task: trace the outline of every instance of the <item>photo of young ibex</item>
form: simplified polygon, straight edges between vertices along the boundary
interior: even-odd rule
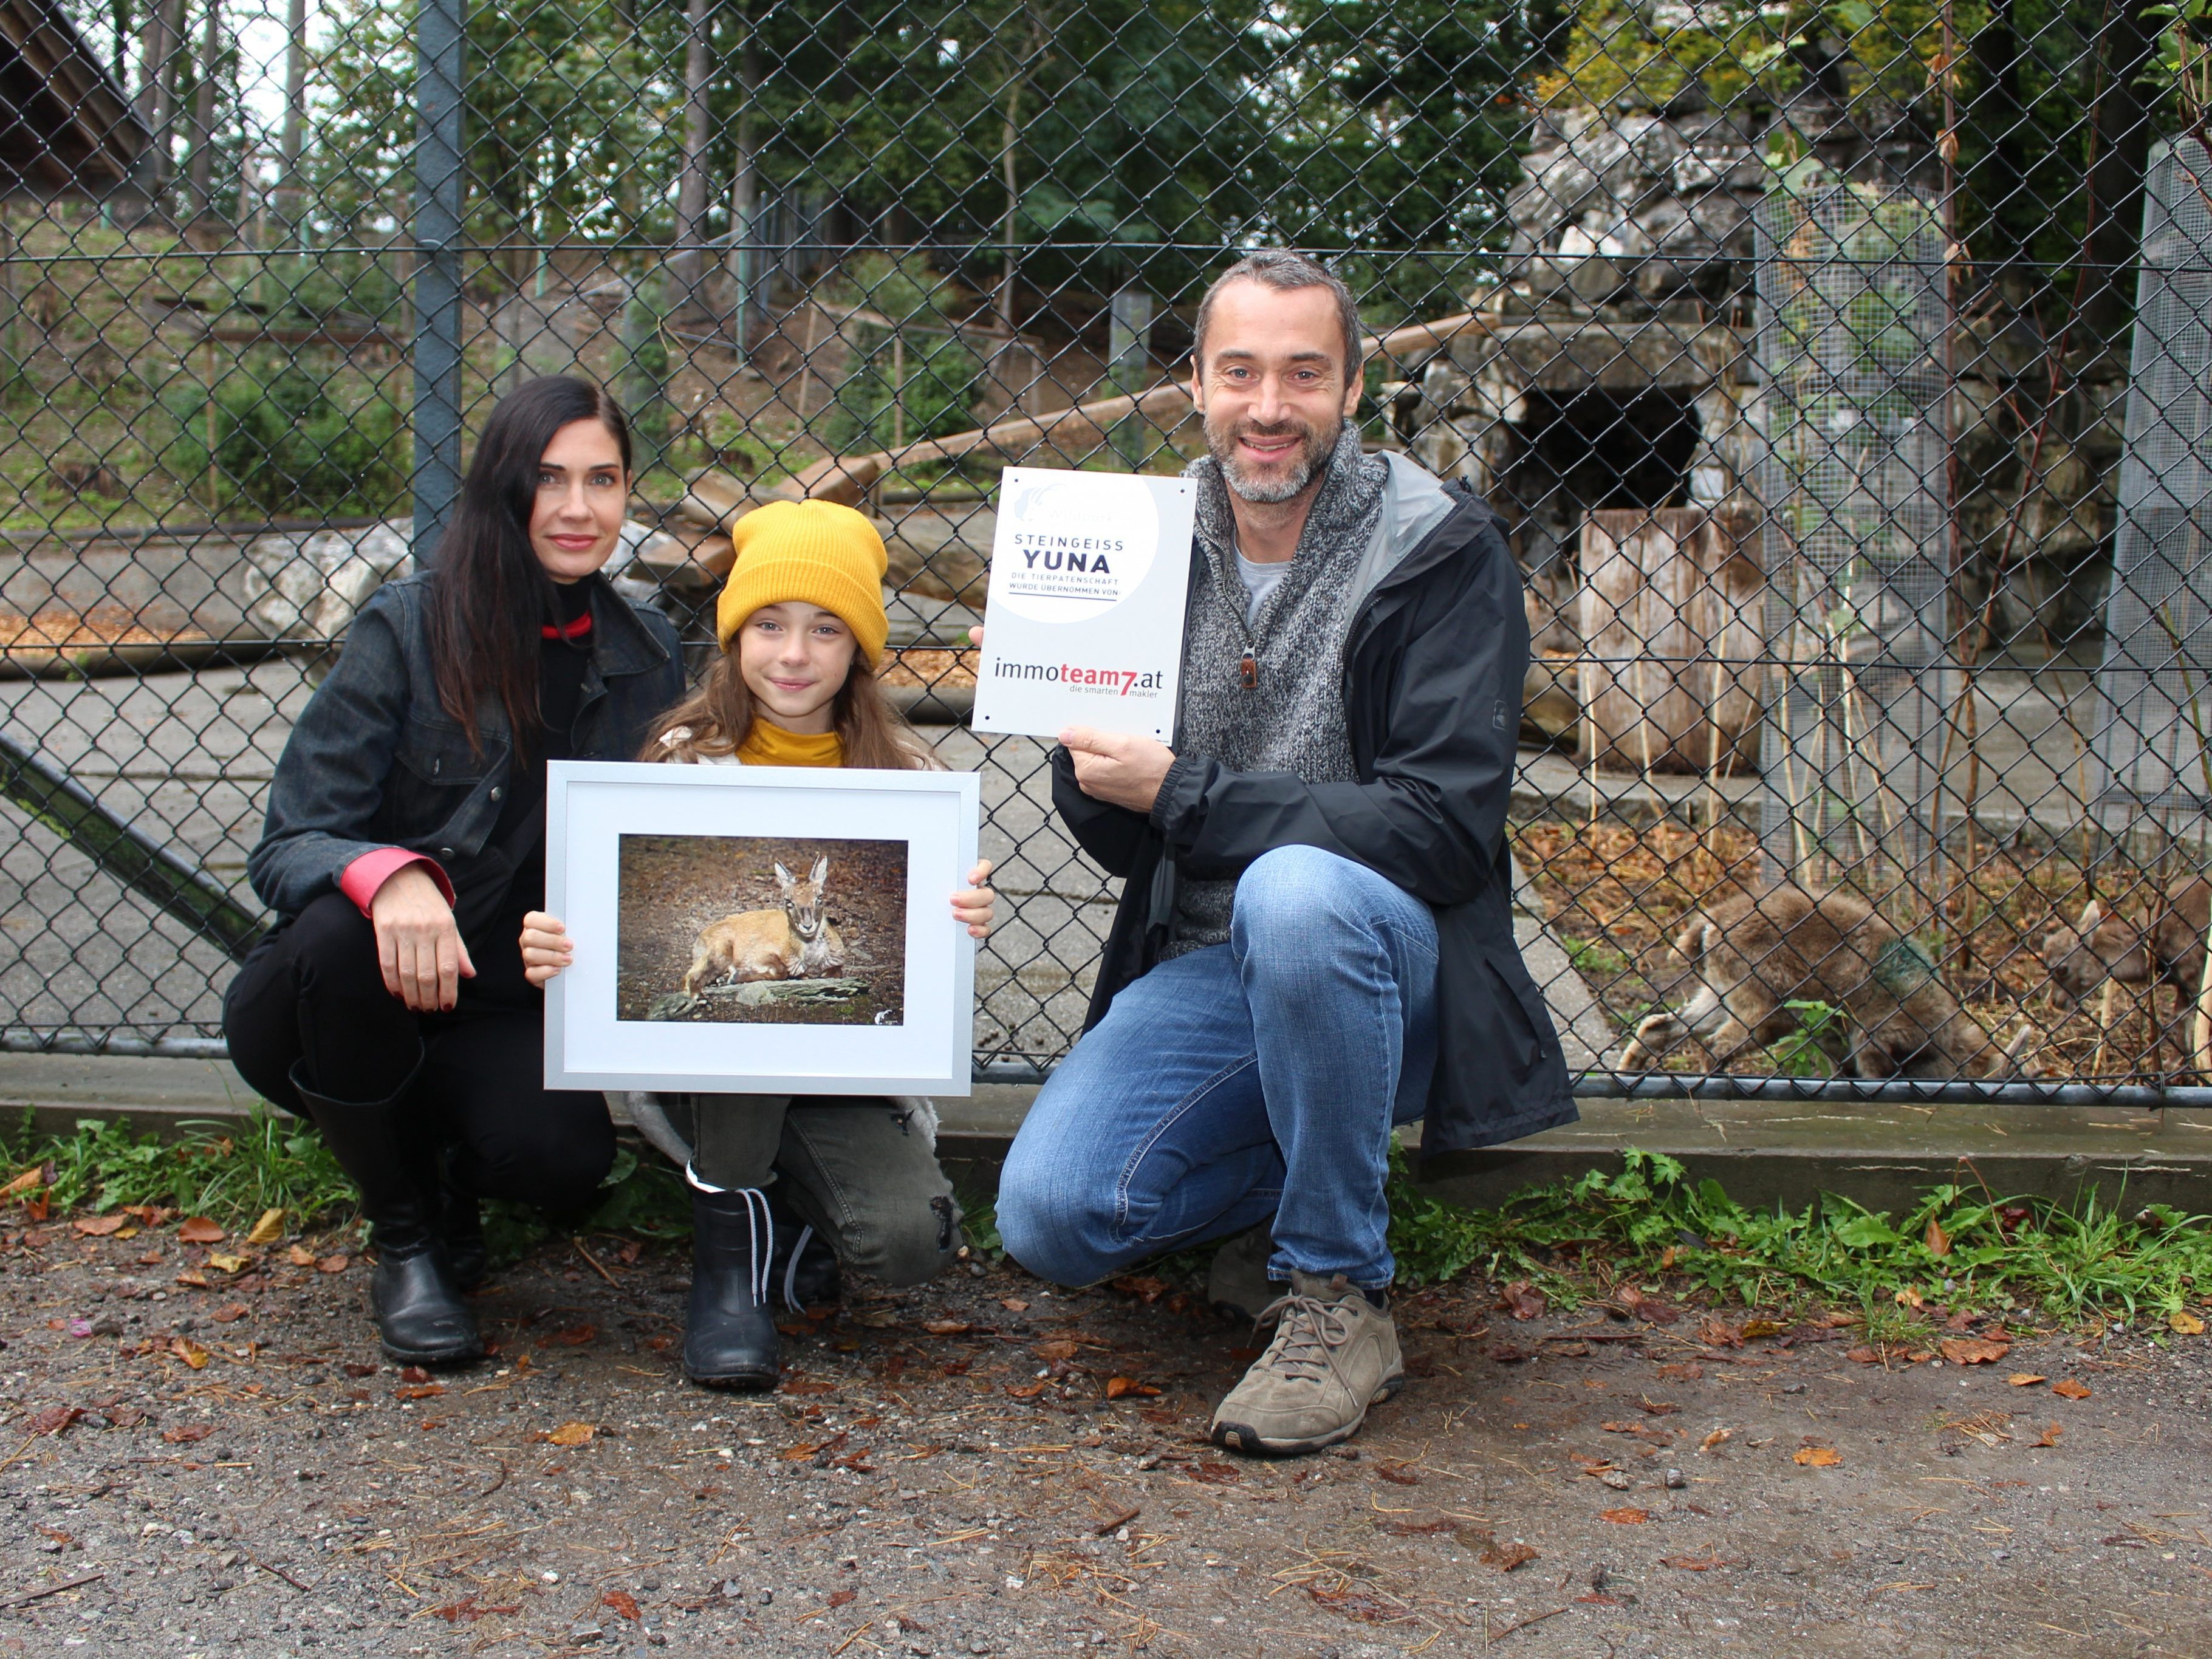
[[[704,1023],[898,1025],[904,1022],[908,846],[901,839],[625,834],[621,839],[617,892],[616,1008],[618,1019]]]
[[[1943,984],[1935,964],[1919,945],[1856,896],[1785,885],[1711,902],[1685,926],[1674,945],[1698,989],[1685,1006],[1644,1018],[1619,1060],[1622,1071],[1655,1069],[1669,1049],[1694,1036],[1705,1043],[1720,1070],[1747,1048],[1780,1041],[1799,1027],[1791,1003],[1822,1002],[1844,1014],[1845,1056],[1860,1078],[1936,1078],[2021,1073],[2015,1058],[2031,1032],[2024,1026],[2009,1048],[2000,1048]]]
[[[694,944],[692,963],[682,982],[684,993],[696,995],[707,984],[830,977],[842,969],[845,952],[842,939],[827,916],[823,901],[830,863],[826,854],[816,860],[805,881],[799,880],[780,861],[772,866],[781,899],[781,908],[751,910],[727,915],[701,930]]]

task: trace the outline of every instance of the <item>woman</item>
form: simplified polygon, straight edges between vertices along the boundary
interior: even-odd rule
[[[570,1210],[586,1203],[611,1161],[614,1138],[602,1095],[543,1088],[543,993],[526,978],[519,946],[523,916],[544,901],[544,770],[549,759],[629,759],[684,690],[678,641],[667,621],[617,596],[599,573],[616,549],[631,485],[626,421],[603,391],[574,378],[529,382],[494,409],[430,571],[384,587],[361,611],[337,664],[302,714],[276,767],[264,835],[247,863],[253,889],[281,919],[237,973],[225,1000],[225,1029],[236,1068],[269,1101],[312,1118],[360,1191],[377,1258],[370,1301],[384,1351],[396,1360],[428,1364],[476,1358],[482,1345],[460,1291],[483,1272],[476,1199],[490,1195]]]

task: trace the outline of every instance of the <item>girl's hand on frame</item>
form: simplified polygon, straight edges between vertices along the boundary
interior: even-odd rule
[[[957,922],[965,925],[972,938],[981,940],[988,936],[993,923],[996,894],[988,884],[993,861],[987,860],[981,861],[967,875],[969,887],[951,896],[951,909]]]
[[[475,977],[475,970],[447,901],[420,863],[401,867],[381,884],[369,903],[381,975],[386,989],[413,1012],[447,1012],[456,1005],[459,979]]]
[[[526,979],[532,986],[541,988],[573,962],[574,946],[560,918],[542,911],[526,912],[519,942]]]

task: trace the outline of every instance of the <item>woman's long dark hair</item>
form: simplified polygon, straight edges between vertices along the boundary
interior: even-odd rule
[[[485,426],[453,515],[438,544],[430,588],[428,641],[441,706],[466,730],[472,747],[480,749],[478,700],[493,696],[506,713],[517,757],[529,750],[540,721],[540,628],[556,607],[554,584],[536,556],[529,535],[543,455],[561,428],[578,421],[596,420],[617,440],[626,476],[632,466],[629,424],[620,409],[602,388],[574,377],[546,377],[530,381],[496,404]]]

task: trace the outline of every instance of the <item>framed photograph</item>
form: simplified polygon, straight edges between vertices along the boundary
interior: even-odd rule
[[[981,792],[975,774],[554,761],[548,767],[547,908],[562,918],[574,943],[574,963],[547,987],[544,1067],[549,1089],[965,1096],[970,1092],[975,943],[951,916],[949,901],[975,863]]]

